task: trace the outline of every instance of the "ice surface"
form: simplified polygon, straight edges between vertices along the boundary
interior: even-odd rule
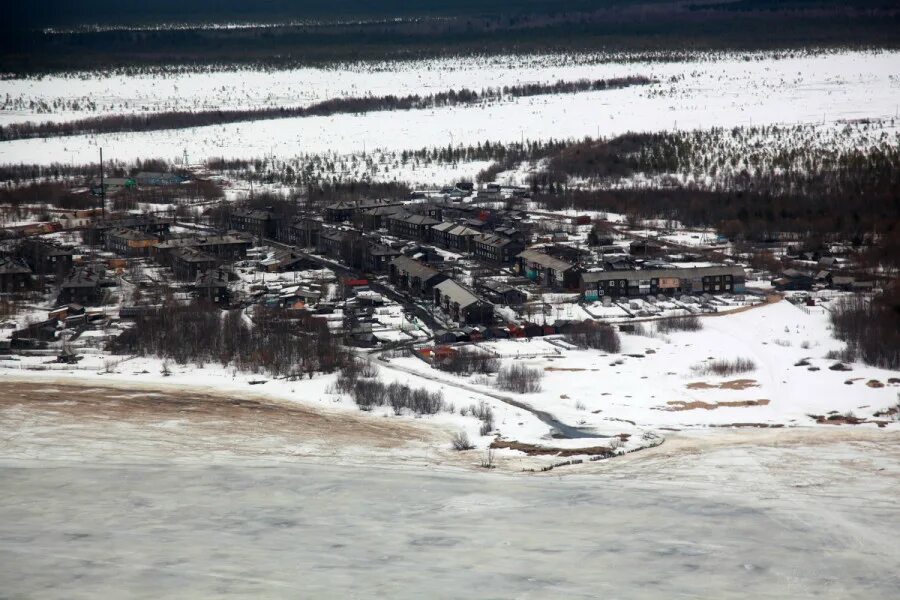
[[[893,598],[900,587],[896,492],[900,465],[895,436],[889,444],[855,442],[818,446],[711,448],[668,455],[665,447],[615,463],[604,463],[602,474],[542,477],[426,470],[296,464],[234,463],[225,465],[146,463],[101,464],[0,459],[0,578],[5,596],[53,598],[139,597],[396,598],[851,598]]]

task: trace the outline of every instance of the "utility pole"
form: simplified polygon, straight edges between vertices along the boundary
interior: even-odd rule
[[[101,215],[102,219],[105,219],[105,193],[104,172],[104,168],[102,147],[100,147],[100,175]]]

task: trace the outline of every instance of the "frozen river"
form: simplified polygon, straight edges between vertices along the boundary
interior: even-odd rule
[[[496,471],[473,468],[476,458],[444,449],[447,432],[422,422],[379,419],[257,398],[212,396],[197,390],[153,390],[20,382],[0,386],[0,598],[460,598],[895,598],[900,584],[900,432],[890,429],[829,427],[670,433],[664,445],[613,459],[531,475],[522,474],[520,461],[501,456]]]
[[[145,452],[137,464],[118,453],[106,465],[69,460],[0,459],[0,596],[14,598],[187,597],[390,598],[895,598],[900,585],[900,510],[898,504],[900,453],[895,435],[882,440],[835,440],[826,445],[714,446],[674,444],[563,476],[528,476],[420,467],[389,468],[233,460],[222,464],[148,462]]]

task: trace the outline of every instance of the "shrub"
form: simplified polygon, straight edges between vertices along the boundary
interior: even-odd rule
[[[483,374],[496,373],[500,367],[500,361],[495,357],[484,352],[472,350],[461,350],[452,354],[445,359],[435,363],[436,367],[441,370],[455,374],[469,375],[474,373]]]
[[[729,376],[756,370],[756,364],[750,359],[741,357],[730,361],[722,359],[704,363],[692,367],[692,371],[696,374],[701,375],[707,375],[712,374],[720,376]]]
[[[684,315],[660,320],[656,322],[656,330],[661,333],[667,333],[679,331],[700,331],[703,327],[701,320],[695,315]]]
[[[471,442],[466,432],[462,431],[457,433],[453,436],[451,440],[452,446],[456,451],[461,451],[473,449],[475,446]]]
[[[534,393],[540,391],[541,387],[541,380],[543,376],[543,371],[525,366],[520,364],[514,364],[499,371],[497,383],[501,389],[521,393]]]
[[[619,352],[621,348],[621,344],[619,336],[615,329],[609,325],[590,321],[586,321],[573,327],[573,331],[566,335],[565,340],[580,348],[593,349],[600,350],[611,353],[615,353]]]

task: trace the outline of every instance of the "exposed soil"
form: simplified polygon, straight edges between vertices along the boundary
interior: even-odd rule
[[[740,407],[763,406],[770,404],[770,399],[759,399],[755,400],[727,401],[710,403],[699,401],[670,401],[666,403],[670,406],[662,410],[675,411],[684,411],[697,409],[712,410],[723,407]]]
[[[549,366],[544,368],[545,371],[552,372],[582,372],[590,370],[591,371],[598,371],[598,369],[574,368],[570,368]]]
[[[832,414],[830,415],[808,415],[815,420],[817,424],[826,425],[854,425],[867,424],[871,423],[876,425],[881,428],[885,427],[889,421],[879,420],[873,420],[861,418],[851,415]],[[880,414],[875,416],[881,416]]]
[[[15,386],[0,386],[0,416],[13,430],[17,421],[32,423],[36,421],[75,427],[108,424],[110,436],[126,437],[134,433],[166,436],[168,442],[212,449],[257,451],[264,440],[269,439],[268,448],[277,453],[279,448],[298,447],[338,450],[342,447],[361,446],[383,449],[397,448],[411,441],[427,441],[436,433],[424,427],[394,419],[385,419],[313,409],[289,402],[263,398],[223,396],[187,391],[142,389],[130,390],[113,387],[18,382]]]
[[[717,389],[744,390],[753,387],[758,387],[756,380],[750,379],[738,379],[716,384],[712,384],[704,382],[695,382],[687,384],[687,388],[692,390],[703,389]]]
[[[604,446],[599,446],[579,448],[557,448],[547,447],[515,441],[495,440],[491,443],[490,448],[497,449],[510,449],[520,451],[529,456],[555,456],[566,457],[582,455],[601,456],[612,457],[615,453],[611,448]],[[621,434],[620,439],[624,436],[623,441],[628,439],[628,434]]]

